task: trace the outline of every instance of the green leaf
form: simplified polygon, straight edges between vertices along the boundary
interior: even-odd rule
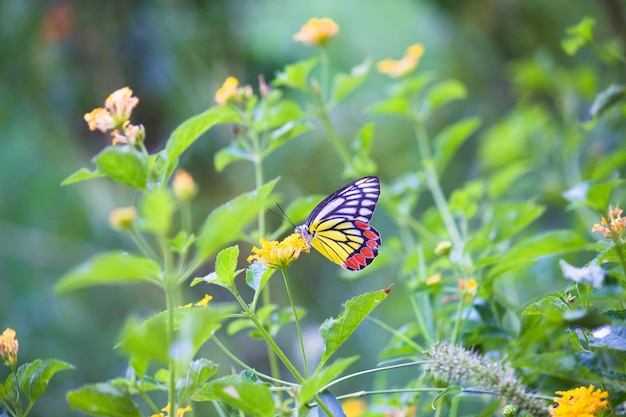
[[[227,123],[236,123],[240,122],[240,118],[236,110],[228,106],[214,106],[202,113],[192,117],[186,120],[175,129],[167,142],[165,150],[162,152],[164,157],[170,164],[175,160],[203,134],[215,125]]]
[[[600,212],[605,212],[609,204],[614,189],[620,186],[624,183],[624,179],[614,178],[606,181],[598,182],[592,182],[586,181],[578,183],[563,193],[563,197],[570,203],[568,208],[589,207]]]
[[[571,252],[583,250],[587,248],[587,243],[581,236],[574,232],[569,230],[555,230],[537,236],[533,236],[518,243],[501,259],[489,273],[489,278],[494,278],[503,273],[535,264],[537,259],[550,255],[560,255]]]
[[[303,113],[298,103],[290,99],[282,99],[268,106],[266,114],[262,112],[258,115],[259,119],[257,122],[256,129],[259,132],[270,130],[284,125],[289,123],[303,119]]]
[[[90,171],[86,168],[82,168],[72,174],[62,181],[61,185],[64,186],[83,181],[98,178],[104,177],[105,175],[97,170],[93,171]]]
[[[209,382],[193,399],[199,402],[205,398],[211,398],[210,394],[238,409],[243,413],[255,417],[274,417],[275,406],[272,394],[268,386],[235,376],[230,376]]]
[[[373,159],[370,156],[372,146],[375,134],[375,124],[370,122],[365,124],[360,130],[356,137],[351,144],[351,150],[354,157],[352,166],[346,168],[346,172],[345,173],[347,177],[361,177],[366,175],[370,175],[376,172],[377,166]]]
[[[21,365],[18,371],[18,378],[21,393],[27,397],[31,403],[35,402],[43,393],[47,387],[50,380],[56,373],[63,370],[74,369],[74,366],[66,362],[54,359],[36,359],[35,361]]]
[[[589,347],[602,347],[622,351],[626,351],[626,327],[622,326],[603,326],[594,330],[591,335],[592,337],[589,343]]]
[[[512,162],[501,167],[494,173],[491,176],[488,181],[488,195],[494,200],[498,200],[498,198],[504,195],[521,177],[523,175],[527,173],[529,169],[529,161],[525,160],[514,162]]]
[[[139,409],[132,400],[131,395],[127,386],[118,384],[102,383],[93,384],[85,385],[68,393],[67,400],[71,409],[78,409],[88,414],[99,416],[122,417],[142,417]]]
[[[310,131],[313,127],[310,123],[306,122],[298,122],[295,121],[287,123],[281,127],[271,132],[269,135],[270,142],[269,143],[269,152],[274,150],[286,142],[306,132]]]
[[[216,259],[215,271],[202,278],[198,278],[194,279],[191,285],[193,286],[201,281],[210,284],[214,284],[232,290],[234,286],[234,278],[243,270],[236,271],[237,263],[239,254],[239,250],[238,246],[233,246],[225,249],[219,252]]]
[[[552,317],[556,316],[561,317],[563,313],[570,310],[570,307],[564,298],[564,294],[551,294],[553,295],[548,295],[532,303],[523,311],[522,315],[538,315]]]
[[[278,178],[263,185],[260,189],[243,194],[228,202],[218,207],[210,213],[202,228],[197,240],[197,250],[195,264],[200,264],[204,262],[222,247],[226,244],[235,240],[240,236],[242,230],[252,219],[256,218],[258,212],[266,207],[275,203],[279,199],[275,196],[269,196],[272,190],[278,181]]]
[[[167,235],[170,229],[173,214],[176,208],[173,199],[167,189],[160,189],[155,191],[144,194],[141,206],[141,221],[140,228],[145,231],[158,235]]]
[[[596,23],[595,19],[589,17],[585,17],[577,24],[567,28],[568,37],[564,38],[561,43],[562,47],[567,54],[571,56],[575,54],[581,47],[593,41],[593,35],[592,30]]]
[[[375,307],[387,297],[389,293],[389,289],[362,294],[347,301],[344,305],[344,311],[336,318],[327,319],[320,327],[320,332],[324,341],[324,348],[318,369],[320,369],[329,358],[348,338],[356,329],[359,324],[364,320]]]
[[[589,285],[596,289],[601,288],[605,277],[605,271],[598,265],[591,265],[581,268],[575,267],[569,264],[564,260],[560,260],[559,264],[565,278],[579,284],[584,284]]]
[[[117,183],[141,190],[146,190],[148,175],[148,166],[146,156],[140,153],[129,146],[108,146],[95,156],[92,160],[97,167],[97,171],[101,173]]]
[[[598,117],[621,102],[626,98],[626,86],[622,85],[611,85],[605,90],[599,93],[590,108],[589,113],[592,118]]]
[[[430,88],[425,99],[430,103],[430,110],[433,111],[446,104],[452,101],[463,99],[467,97],[467,91],[464,85],[460,82],[456,80],[445,80],[447,81],[442,81],[435,84]]]
[[[236,308],[231,304],[220,304],[203,307],[179,307],[174,310],[174,321],[175,339],[171,347],[168,346],[166,329],[167,311],[161,312],[142,322],[133,317],[128,320],[122,333],[122,339],[117,346],[130,355],[138,355],[167,364],[171,355],[176,361],[179,367],[184,369],[198,350],[213,334],[227,317]]]
[[[410,118],[412,112],[410,98],[403,95],[397,95],[391,97],[376,104],[372,106],[368,109],[368,112],[375,115],[391,115],[402,116]]]
[[[301,405],[307,404],[313,397],[316,394],[337,377],[347,368],[358,359],[358,356],[351,356],[353,357],[339,359],[332,364],[321,369],[303,383],[298,394],[298,403]]]
[[[272,84],[276,86],[284,86],[304,91],[308,91],[309,81],[309,73],[318,63],[318,59],[315,57],[286,66],[285,67],[284,71],[278,73]]]
[[[96,285],[111,284],[124,284],[138,282],[148,282],[159,277],[160,273],[160,269],[158,264],[150,259],[133,256],[123,252],[111,252],[97,255],[66,273],[55,286],[55,291],[59,294]]]
[[[272,268],[269,268],[263,265],[259,262],[253,262],[246,270],[246,284],[255,291],[253,305],[256,305],[256,301],[259,295],[267,282],[276,270]]]
[[[363,83],[369,74],[371,66],[371,60],[367,58],[364,62],[352,68],[350,74],[339,73],[334,77],[332,92],[332,101],[338,103],[351,93]]]
[[[340,402],[334,394],[328,390],[320,392],[319,397],[326,406],[331,413],[333,417],[347,417]],[[327,415],[325,411],[318,406],[314,407],[308,415],[308,417],[332,417]]]
[[[461,120],[445,128],[434,138],[435,149],[435,160],[437,168],[440,173],[444,170],[452,158],[461,146],[481,125],[481,120],[477,117],[473,117]]]
[[[252,156],[243,148],[241,144],[237,142],[233,142],[228,146],[217,151],[214,156],[214,162],[215,168],[218,173],[223,171],[227,166],[234,162],[245,160],[251,160]]]
[[[212,376],[218,371],[219,365],[205,358],[201,358],[191,362],[188,370],[186,376],[177,382],[177,388],[179,393],[179,397],[178,401],[183,404],[188,403],[191,398],[198,389]]]

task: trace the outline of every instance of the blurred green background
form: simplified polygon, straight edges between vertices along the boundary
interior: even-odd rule
[[[125,372],[125,360],[112,349],[125,317],[130,313],[148,315],[164,305],[159,291],[141,286],[96,288],[57,298],[52,287],[65,271],[98,251],[114,248],[132,248],[131,242],[110,229],[107,218],[112,208],[134,204],[135,194],[101,179],[61,188],[61,181],[81,166],[91,167],[90,158],[110,142],[106,135],[88,131],[82,114],[102,105],[108,93],[128,85],[141,100],[133,116],[133,122],[145,125],[149,150],[160,150],[171,131],[182,121],[214,104],[213,95],[227,76],[233,75],[256,88],[258,73],[270,81],[283,66],[316,53],[314,49],[292,41],[293,34],[311,17],[332,17],[342,30],[330,46],[332,70],[346,71],[370,57],[374,62],[388,57],[399,58],[407,46],[420,41],[427,48],[419,68],[459,80],[467,86],[470,98],[440,111],[433,125],[440,126],[465,115],[479,115],[484,122],[481,132],[463,148],[453,170],[443,178],[448,193],[488,164],[476,153],[480,136],[526,97],[519,88],[519,66],[530,62],[551,81],[558,68],[585,67],[586,53],[569,58],[559,46],[566,29],[587,15],[597,19],[596,36],[625,39],[623,1],[519,0],[396,0],[383,3],[377,0],[259,1],[41,1],[3,0],[0,7],[0,331],[9,325],[18,332],[21,363],[40,357],[64,359],[78,368],[58,375],[35,408],[33,415],[62,416],[81,414],[68,411],[64,393],[80,384],[110,379]],[[318,129],[292,141],[269,158],[266,178],[283,177],[278,187],[287,202],[304,194],[329,193],[348,181],[340,177],[342,167]],[[194,175],[202,190],[194,208],[198,220],[217,205],[254,186],[250,167],[240,162],[217,174],[212,164],[214,152],[229,143],[229,128],[221,127],[210,131],[184,155],[180,165]],[[340,312],[340,303],[361,292],[383,288],[395,279],[378,273],[356,282],[336,279],[338,268],[315,254],[304,258],[302,264],[322,272],[298,283],[296,299],[310,311],[304,323],[314,335],[320,322]],[[393,119],[379,118],[377,124],[374,158],[381,168],[379,174],[386,183],[415,166],[410,127]],[[385,77],[373,72],[366,84],[333,115],[340,132],[350,138],[365,118],[362,110],[384,96]],[[364,324],[346,352],[362,354],[362,365],[372,364],[388,337],[369,322]],[[589,79],[574,105],[582,120],[594,94],[619,75],[607,71],[605,80]],[[400,323],[403,301],[396,299],[381,307],[379,315]],[[263,359],[266,350],[254,345],[241,355],[260,369],[266,369]],[[380,212],[373,221],[384,233],[388,222]],[[190,301],[203,298],[200,287],[189,293]],[[546,190],[533,190],[552,203]],[[282,343],[289,343],[292,336],[288,330]],[[204,354],[211,356],[215,350],[211,345]]]

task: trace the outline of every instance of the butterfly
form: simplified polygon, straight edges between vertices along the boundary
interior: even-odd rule
[[[358,271],[369,265],[378,254],[378,248],[381,244],[381,238],[379,232],[371,226],[369,222],[374,212],[380,193],[380,182],[377,176],[368,176],[359,179],[347,185],[331,194],[315,207],[304,224],[296,227],[295,231],[300,234],[305,241],[330,260],[340,265],[347,270]]]

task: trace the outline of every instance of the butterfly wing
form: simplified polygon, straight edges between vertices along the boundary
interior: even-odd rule
[[[377,255],[381,240],[380,233],[368,224],[375,209],[380,193],[380,183],[378,178],[374,176],[368,176],[355,181],[336,191],[321,202],[312,212],[304,225],[297,229],[310,244],[324,256],[348,270],[360,270],[370,264]]]

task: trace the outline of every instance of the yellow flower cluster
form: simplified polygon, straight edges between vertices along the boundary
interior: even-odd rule
[[[623,210],[618,208],[616,208],[609,211],[609,220],[603,217],[601,220],[601,224],[595,224],[592,228],[592,232],[600,231],[607,238],[615,238],[619,236],[622,231],[626,228],[626,218],[621,217]]]
[[[219,90],[215,93],[215,100],[218,105],[223,106],[239,102],[244,102],[251,98],[253,94],[251,85],[247,85],[243,87],[239,87],[239,81],[233,76],[227,78]]]
[[[561,396],[561,398],[555,398],[554,402],[558,405],[550,410],[551,417],[596,417],[601,409],[607,409],[608,404],[607,400],[608,396],[608,392],[599,389],[594,392],[594,385],[587,387],[580,387],[566,391],[557,391],[556,394]]]
[[[301,27],[300,31],[293,36],[293,39],[306,45],[318,46],[322,46],[326,44],[335,37],[339,30],[339,26],[330,18],[311,18],[306,24]]]
[[[19,345],[18,341],[15,337],[17,333],[12,329],[7,327],[4,332],[0,336],[0,356],[10,368],[14,369],[17,362],[17,357],[19,349]]]
[[[131,228],[137,216],[137,210],[133,207],[126,207],[122,208],[119,208],[112,211],[109,216],[109,222],[112,227],[116,230],[132,229]]]
[[[190,406],[183,407],[185,408],[180,407],[177,409],[175,417],[184,417],[185,413],[189,411],[192,411],[192,407]],[[169,402],[161,411],[164,411],[161,413],[154,414],[150,417],[169,417],[169,414],[165,414],[164,412],[169,412],[170,404]]]
[[[134,145],[142,142],[145,138],[145,131],[143,125],[134,125],[130,123],[130,117],[134,108],[138,104],[139,99],[133,96],[133,91],[128,87],[123,87],[110,94],[105,101],[105,108],[97,108],[90,112],[84,115],[84,120],[88,123],[89,129],[93,131],[97,129],[104,132],[114,129],[111,135],[113,138],[113,144],[129,144]]]
[[[276,241],[267,241],[262,238],[260,240],[261,248],[253,247],[252,250],[253,254],[246,259],[250,263],[255,260],[259,261],[262,265],[275,269],[285,269],[293,263],[299,256],[303,252],[309,253],[310,249],[306,242],[299,233],[293,233],[280,242]]]
[[[422,55],[424,54],[424,48],[422,44],[415,44],[407,48],[404,56],[400,60],[386,59],[377,63],[377,70],[381,73],[386,74],[393,78],[399,78],[409,74],[416,68]]]

